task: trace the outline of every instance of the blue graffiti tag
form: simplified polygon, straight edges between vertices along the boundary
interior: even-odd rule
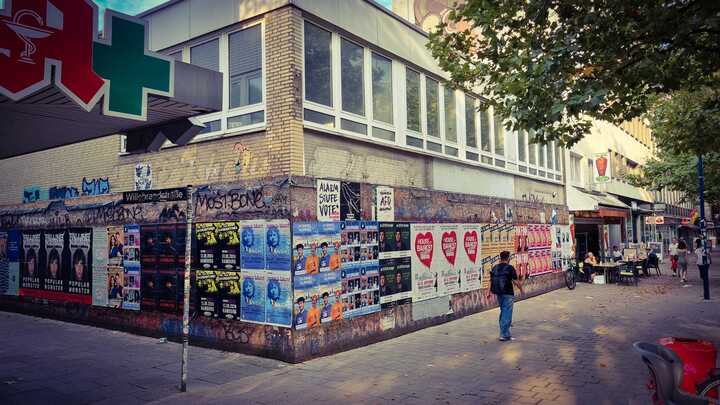
[[[108,194],[110,191],[110,184],[108,178],[97,178],[88,180],[87,178],[83,177],[82,182],[82,196]]]

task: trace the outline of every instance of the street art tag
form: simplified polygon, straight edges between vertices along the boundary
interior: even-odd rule
[[[448,262],[453,265],[455,264],[456,255],[457,251],[457,235],[455,231],[451,231],[449,232],[443,232],[441,244],[443,253]]]
[[[478,235],[476,231],[465,231],[463,239],[464,248],[468,257],[472,263],[476,263],[477,256],[478,242]]]
[[[434,246],[434,241],[433,236],[431,232],[425,232],[427,233],[417,235],[415,241],[415,252],[422,264],[429,268],[431,267],[432,260],[433,256]]]

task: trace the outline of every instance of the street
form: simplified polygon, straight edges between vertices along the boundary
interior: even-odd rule
[[[0,403],[9,404],[58,403],[86,404],[135,403],[344,403],[603,404],[648,404],[649,398],[645,385],[648,373],[630,345],[637,340],[651,341],[664,336],[680,336],[710,339],[720,346],[720,317],[717,310],[718,298],[704,303],[697,268],[691,263],[687,288],[665,268],[663,277],[642,278],[638,286],[581,284],[573,291],[562,289],[516,304],[513,331],[516,341],[503,343],[497,340],[497,309],[478,314],[373,345],[295,365],[257,357],[191,347],[189,393],[178,393],[180,344],[118,332],[4,312],[0,313]],[[720,274],[715,266],[712,270],[711,288],[716,297],[720,290]]]

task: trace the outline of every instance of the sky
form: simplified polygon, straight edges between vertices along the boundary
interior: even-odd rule
[[[99,7],[99,11],[98,15],[100,20],[98,29],[102,29],[104,10],[107,8],[127,14],[131,15],[135,15],[141,12],[156,6],[165,2],[167,0],[93,0]]]

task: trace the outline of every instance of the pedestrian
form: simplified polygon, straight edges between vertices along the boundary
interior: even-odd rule
[[[686,242],[682,239],[678,242],[677,251],[677,262],[679,275],[682,283],[686,283],[687,271],[687,258],[688,248]]]
[[[670,259],[671,263],[671,269],[673,273],[672,275],[674,278],[677,274],[678,262],[678,257],[677,252],[678,242],[677,238],[672,238],[672,242],[669,246]]]
[[[491,293],[496,295],[500,309],[499,324],[500,334],[499,341],[506,341],[514,340],[510,333],[510,327],[512,323],[512,319],[514,299],[514,291],[513,284],[521,294],[523,293],[521,280],[519,279],[515,268],[509,263],[510,255],[510,251],[502,251],[500,254],[500,263],[494,266],[491,271],[491,287],[487,294],[488,299]]]
[[[697,261],[697,265],[700,273],[700,277],[703,283],[704,297],[705,300],[709,300],[709,287],[708,272],[711,261],[710,255],[706,254],[705,250],[702,245],[702,240],[697,238],[694,252],[696,255]]]

